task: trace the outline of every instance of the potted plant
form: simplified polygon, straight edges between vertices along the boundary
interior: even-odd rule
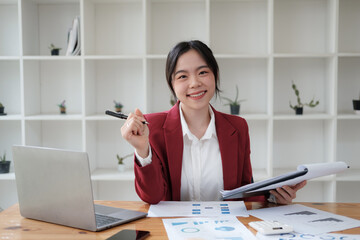
[[[118,154],[116,155],[118,162],[118,170],[119,172],[123,172],[125,171],[125,167],[124,160],[129,157],[133,156],[133,153],[126,155],[122,157],[121,158]]]
[[[0,156],[0,173],[9,173],[10,165],[11,162],[7,160],[6,159],[6,152],[4,152],[3,156]]]
[[[360,114],[360,92],[359,95],[359,99],[356,100],[355,98],[353,101],[353,108],[356,114]]]
[[[115,111],[118,112],[122,112],[123,105],[121,103],[114,100],[115,101],[113,101],[115,105],[114,108],[115,106]]]
[[[1,102],[0,103],[0,115],[6,115],[6,113],[4,113],[4,110],[5,108]]]
[[[230,110],[231,114],[235,115],[239,115],[240,111],[240,103],[244,101],[246,101],[246,99],[238,99],[238,87],[236,84],[236,96],[234,100],[231,99],[226,97],[221,97],[225,100],[229,102],[228,103],[224,105],[230,105]]]
[[[60,113],[62,114],[66,114],[66,110],[65,101],[64,99],[60,104],[58,104],[59,109],[60,107]]]
[[[314,99],[313,99],[308,103],[302,103],[299,94],[299,89],[298,91],[297,87],[293,81],[292,86],[292,87],[294,91],[297,98],[297,105],[292,106],[291,101],[289,101],[290,109],[291,107],[294,111],[295,110],[296,115],[302,115],[303,113],[303,107],[305,106],[312,107],[312,108],[318,105],[319,103],[319,101],[314,102]]]
[[[60,49],[61,51],[61,48],[56,47],[52,42],[48,48],[50,49],[51,53],[51,55],[56,56],[54,55],[59,55]]]

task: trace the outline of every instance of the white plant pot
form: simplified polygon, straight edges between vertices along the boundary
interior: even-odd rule
[[[118,171],[120,172],[124,172],[125,170],[125,165],[123,164],[118,164]]]

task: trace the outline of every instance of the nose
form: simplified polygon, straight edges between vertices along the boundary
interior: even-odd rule
[[[194,88],[198,87],[202,85],[201,80],[196,76],[191,76],[189,80],[190,80],[189,86],[190,88]]]

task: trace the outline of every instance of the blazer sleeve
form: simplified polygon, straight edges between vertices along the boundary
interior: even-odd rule
[[[166,155],[164,139],[162,132],[162,119],[161,115],[157,114],[151,114],[151,116],[145,115],[146,120],[150,122],[149,129],[150,127],[150,134],[149,139],[152,152],[152,162],[146,166],[142,166],[135,158],[134,170],[135,176],[135,189],[139,197],[145,202],[152,204],[156,204],[163,200],[171,200],[170,182],[169,177],[166,161]]]
[[[152,163],[142,167],[135,158],[134,170],[135,174],[135,189],[139,197],[145,202],[152,204],[156,204],[162,200],[166,200],[170,197],[167,196],[168,190],[168,185],[166,179],[163,172],[163,168],[160,159],[152,147],[153,154],[152,157]]]

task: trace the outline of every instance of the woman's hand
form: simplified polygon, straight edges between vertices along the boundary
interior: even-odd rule
[[[123,138],[127,141],[135,148],[137,153],[141,157],[146,158],[149,154],[149,129],[147,125],[142,122],[146,120],[145,119],[142,113],[139,109],[135,109],[135,113],[130,113],[127,119],[124,124],[121,128],[121,133]]]
[[[280,188],[276,188],[276,192],[275,190],[271,190],[270,193],[275,196],[277,205],[278,204],[288,204],[292,203],[292,200],[296,198],[296,192],[305,186],[307,182],[306,180],[303,181],[293,186],[290,186],[286,185]]]

